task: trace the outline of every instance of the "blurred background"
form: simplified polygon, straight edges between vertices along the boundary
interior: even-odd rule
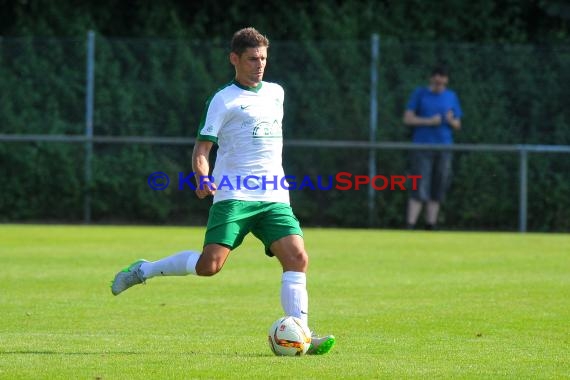
[[[191,190],[178,191],[175,181],[179,172],[190,173],[192,145],[207,96],[234,77],[228,59],[229,41],[235,30],[252,25],[269,37],[271,45],[265,80],[281,83],[286,92],[284,126],[284,164],[287,175],[331,176],[342,170],[358,174],[407,174],[408,152],[402,143],[409,143],[411,132],[401,121],[411,90],[426,83],[432,66],[444,61],[450,69],[450,87],[459,95],[464,113],[462,130],[455,134],[455,145],[466,149],[454,153],[454,180],[439,217],[443,229],[488,230],[570,231],[570,5],[567,1],[543,0],[495,1],[286,1],[94,1],[0,0],[0,222],[200,225],[205,223],[210,202],[198,200]],[[357,191],[292,191],[293,208],[304,226],[404,228],[407,193],[400,191],[371,191],[367,188]],[[159,170],[168,174],[174,182],[164,191],[152,191],[146,182],[149,175]]]

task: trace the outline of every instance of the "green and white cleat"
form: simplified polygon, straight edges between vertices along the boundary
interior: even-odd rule
[[[113,295],[117,295],[131,287],[138,284],[144,283],[146,279],[145,279],[143,274],[140,268],[142,264],[148,261],[142,259],[133,263],[129,266],[121,271],[117,273],[111,285],[111,290]]]
[[[336,340],[334,335],[330,335],[322,337],[315,336],[314,332],[311,340],[311,344],[306,354],[309,355],[322,355],[328,353],[332,349],[335,344]]]

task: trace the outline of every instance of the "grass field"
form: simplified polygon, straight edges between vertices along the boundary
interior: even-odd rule
[[[358,230],[305,229],[306,243],[311,259],[309,278],[311,323],[313,330],[337,335],[337,346],[328,356],[274,357],[266,342],[267,329],[282,313],[279,298],[280,269],[276,260],[265,258],[260,242],[250,237],[231,255],[223,271],[213,278],[183,277],[155,278],[114,298],[108,286],[116,271],[139,257],[154,260],[171,253],[201,246],[203,228],[44,226],[0,225],[0,379],[75,379],[306,378],[318,379],[335,378],[470,378],[549,379],[570,378],[570,234],[462,233]]]

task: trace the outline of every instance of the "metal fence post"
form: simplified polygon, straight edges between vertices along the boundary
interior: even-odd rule
[[[95,57],[95,32],[90,30],[87,34],[87,47],[86,70],[86,80],[85,119],[86,122],[85,131],[86,140],[85,145],[85,164],[84,173],[85,181],[84,204],[84,223],[89,224],[91,220],[91,196],[92,174],[93,137],[93,122],[94,100],[94,79]]]
[[[380,39],[378,34],[374,33],[371,37],[371,56],[370,79],[370,125],[369,140],[372,144],[376,142],[378,118],[377,116],[378,104],[378,94],[377,90],[378,84],[378,73],[379,51]],[[376,209],[375,204],[375,192],[373,186],[368,186],[368,224],[370,228],[374,225]],[[369,173],[370,179],[376,175],[376,148],[370,148],[369,153]]]
[[[527,228],[527,204],[528,166],[528,152],[527,147],[523,146],[520,151],[520,160],[519,183],[520,187],[519,192],[519,232],[526,232]]]

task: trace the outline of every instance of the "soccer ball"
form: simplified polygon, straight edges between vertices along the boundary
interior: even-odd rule
[[[290,316],[279,318],[279,319],[273,323],[269,330],[268,339],[270,347],[275,355],[282,356],[300,356],[305,354],[309,348],[311,343],[311,333],[308,327],[298,318]]]

